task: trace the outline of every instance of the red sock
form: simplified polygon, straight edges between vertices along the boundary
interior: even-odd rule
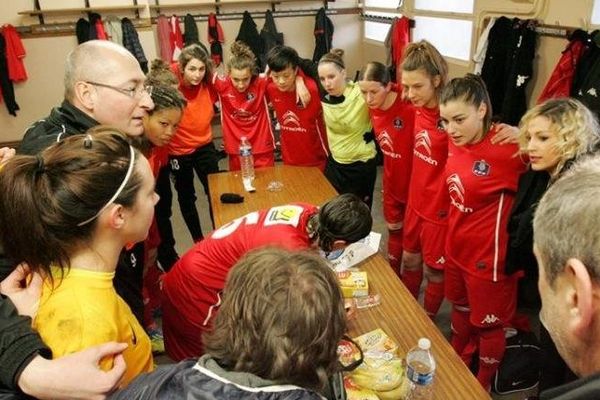
[[[470,342],[472,334],[475,332],[469,320],[470,316],[470,311],[464,306],[453,305],[451,313],[451,324],[452,334],[451,345],[467,366],[470,366],[471,363],[472,349],[466,352],[467,346]]]
[[[424,307],[429,317],[433,319],[437,313],[444,299],[444,282],[436,282],[428,281],[425,289],[424,300]]]
[[[499,326],[494,328],[482,329],[479,332],[479,370],[477,375],[477,379],[484,388],[489,391],[492,379],[499,366],[504,354],[506,345],[505,337],[503,328]]]
[[[402,228],[397,230],[388,230],[389,235],[388,242],[388,260],[392,268],[400,278],[401,276],[401,264],[403,248],[402,247],[402,240],[403,232]]]
[[[406,287],[408,289],[415,299],[418,299],[419,293],[420,288],[423,276],[423,269],[417,270],[406,270],[402,271],[401,278],[402,281]]]

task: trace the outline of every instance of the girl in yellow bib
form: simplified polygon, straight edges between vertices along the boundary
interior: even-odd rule
[[[125,135],[113,129],[100,127],[89,131],[87,135],[71,136],[57,143],[37,156],[16,156],[6,164],[0,175],[0,224],[3,243],[13,243],[6,251],[13,260],[24,261],[44,276],[45,281],[34,326],[55,357],[79,351],[90,346],[110,341],[123,342],[129,344],[123,354],[127,367],[123,380],[125,384],[141,373],[151,371],[153,367],[150,341],[127,305],[116,293],[112,283],[119,255],[125,245],[143,240],[147,234],[158,197],[154,191],[154,179],[148,162],[140,152],[131,147]],[[110,369],[113,362],[111,358],[102,360],[100,367],[105,370]]]

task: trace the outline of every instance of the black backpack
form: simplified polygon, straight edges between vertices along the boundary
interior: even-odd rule
[[[541,351],[538,339],[532,332],[519,332],[513,336],[506,339],[506,348],[504,356],[494,377],[492,384],[492,388],[493,392],[502,395],[530,390],[538,386],[540,377],[540,367]]]

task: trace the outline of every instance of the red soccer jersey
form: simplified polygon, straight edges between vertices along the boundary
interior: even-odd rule
[[[416,109],[414,128],[414,142],[412,171],[409,188],[409,205],[421,218],[434,223],[446,223],[449,204],[448,194],[444,187],[444,171],[448,150],[448,143],[447,134],[440,123],[439,108],[429,109],[422,106]]]
[[[307,225],[310,217],[319,211],[315,206],[299,203],[294,203],[251,213],[237,219],[212,232],[210,236],[194,245],[173,267],[164,277],[164,292],[180,316],[197,326],[206,325],[210,317],[215,315],[210,311],[219,305],[220,293],[224,287],[226,276],[233,265],[250,250],[269,245],[273,245],[289,249],[305,249],[311,246],[307,231]]]
[[[241,136],[246,136],[251,143],[253,152],[257,154],[273,152],[274,148],[274,141],[272,129],[269,117],[266,96],[266,89],[269,79],[261,76],[253,78],[248,88],[244,93],[240,93],[233,85],[229,77],[220,77],[215,74],[213,78],[213,85],[218,94],[221,105],[221,120],[225,150],[228,155],[238,155]]]
[[[369,109],[371,120],[375,133],[376,139],[384,156],[384,171],[383,180],[384,196],[391,196],[399,202],[403,203],[407,202],[409,183],[411,174],[415,109],[410,103],[403,101],[399,93],[397,98],[390,108],[386,110],[374,109]]]
[[[310,92],[311,100],[306,108],[296,103],[296,91],[284,92],[278,89],[272,80],[268,83],[267,92],[270,101],[276,113],[277,119],[281,128],[281,148],[283,161],[285,165],[316,166],[324,170],[328,155],[326,133],[319,93],[316,83],[308,77],[304,77],[304,82]]]
[[[494,133],[493,128],[480,143],[458,147],[449,142],[449,151],[445,174],[445,178],[451,202],[449,210],[447,238],[446,243],[446,255],[450,261],[469,273],[482,279],[497,281],[505,279],[504,266],[508,238],[507,224],[517,188],[519,175],[526,170],[526,165],[521,157],[516,155],[519,147],[515,144],[498,145],[490,143]]]

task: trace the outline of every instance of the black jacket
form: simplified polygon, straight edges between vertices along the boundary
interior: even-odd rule
[[[148,73],[148,62],[141,44],[139,39],[138,34],[132,22],[129,18],[123,18],[121,22],[122,26],[123,39],[123,46],[131,52],[137,60],[139,62],[140,66],[144,73]]]
[[[274,18],[271,11],[267,9],[265,16],[265,22],[261,31],[260,34],[264,44],[264,51],[260,56],[262,59],[263,65],[267,65],[267,55],[270,50],[278,45],[283,45],[284,42],[283,33],[278,32],[276,27]]]
[[[595,374],[585,378],[579,379],[573,382],[542,392],[540,396],[540,400],[583,400],[600,399],[600,374]]]
[[[257,29],[257,26],[251,15],[248,11],[244,11],[242,23],[241,23],[239,32],[236,38],[236,41],[241,41],[248,45],[256,57],[258,70],[262,71],[265,66],[262,61],[261,56],[265,50],[264,42]]]
[[[509,19],[501,16],[494,24],[489,33],[488,46],[481,76],[485,83],[489,93],[495,119],[516,126],[527,108],[526,101],[526,87],[533,74],[533,64],[537,35],[535,31],[535,23],[531,20]]]
[[[111,400],[174,400],[178,399],[197,400],[210,400],[219,399],[240,400],[244,399],[263,400],[324,400],[321,396],[316,393],[306,389],[289,385],[278,385],[273,382],[262,379],[254,375],[247,373],[225,371],[216,364],[210,357],[205,355],[199,360],[186,360],[174,365],[163,366],[151,373],[142,375],[129,384],[126,388],[117,392],[110,397]]]
[[[538,272],[538,265],[535,257],[533,253],[533,219],[535,210],[540,200],[547,189],[550,181],[550,175],[546,172],[539,172],[530,170],[520,176],[517,192],[507,227],[509,236],[506,257],[506,265],[505,270],[506,274],[511,274],[518,271],[523,270],[528,278],[537,280]]]
[[[86,131],[90,128],[98,125],[98,122],[65,100],[60,106],[52,109],[49,116],[34,123],[29,127],[25,133],[17,153],[24,154],[34,155],[58,141],[60,137],[64,137],[82,133]]]
[[[315,21],[314,33],[315,39],[315,49],[313,55],[313,61],[318,63],[322,56],[331,50],[332,46],[332,40],[334,31],[334,27],[331,19],[327,16],[325,8],[321,7],[317,13]]]
[[[16,380],[24,368],[35,355],[39,354],[47,358],[51,358],[51,352],[44,344],[39,336],[31,327],[32,323],[30,317],[19,316],[12,302],[3,296],[0,296],[0,393],[3,393],[2,389],[16,390]]]
[[[184,25],[185,31],[183,35],[184,43],[185,46],[188,46],[192,44],[200,42],[198,29],[194,17],[188,13],[184,18]]]

